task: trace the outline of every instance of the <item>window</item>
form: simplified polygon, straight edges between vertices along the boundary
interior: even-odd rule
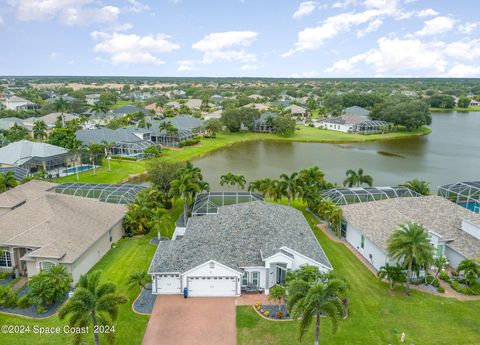
[[[361,245],[360,245],[363,250],[364,248],[364,244],[365,238],[362,234],[361,239]]]
[[[1,250],[0,255],[0,267],[12,267],[11,255],[9,251],[3,250]]]
[[[245,272],[242,277],[242,286],[247,286],[248,284],[248,272]]]
[[[259,283],[259,274],[260,276],[259,272],[252,272],[252,284],[254,287],[258,287]]]
[[[109,241],[112,242],[113,241],[112,230],[113,229],[109,229]]]
[[[214,262],[210,262],[209,267],[211,268],[209,269],[214,269],[215,267],[215,263]]]
[[[42,271],[48,271],[55,266],[56,266],[55,263],[50,262],[46,261],[40,263],[40,267]]]

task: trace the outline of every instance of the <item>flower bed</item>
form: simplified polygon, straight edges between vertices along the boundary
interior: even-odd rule
[[[291,318],[285,305],[284,304],[280,305],[263,305],[259,303],[255,303],[255,308],[263,317],[274,320],[291,320]]]

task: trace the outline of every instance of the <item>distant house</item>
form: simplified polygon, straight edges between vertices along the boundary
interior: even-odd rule
[[[270,112],[265,112],[260,115],[259,119],[255,120],[254,125],[253,131],[258,132],[273,132],[274,128],[273,125],[272,120],[279,116],[278,115],[278,114]]]
[[[270,105],[274,107],[286,107],[290,106],[290,102],[289,100],[281,99],[282,100],[278,100],[270,102]]]
[[[384,121],[375,121],[371,120],[367,117],[355,115],[343,115],[338,117],[333,117],[324,119],[317,122],[317,126],[325,129],[338,131],[343,132],[348,132],[364,134],[368,134],[379,133],[384,132],[386,127],[388,127],[388,123]]]
[[[145,157],[144,150],[155,144],[151,140],[151,131],[152,130],[132,127],[126,127],[113,130],[108,128],[100,128],[88,130],[80,130],[76,132],[76,138],[84,144],[88,145],[95,144],[102,144],[107,143],[112,145],[111,154],[114,156],[141,158]]]
[[[90,94],[85,96],[85,100],[88,105],[93,105],[99,102],[100,102],[100,94]]]
[[[10,144],[4,147],[0,148],[0,166],[16,166],[27,170],[30,175],[41,170],[46,171],[48,175],[54,176],[59,175],[74,161],[73,156],[64,148],[44,143],[25,140],[21,140]]]
[[[210,97],[211,100],[216,103],[220,103],[224,101],[224,97],[223,97],[219,95],[214,95]]]
[[[24,120],[23,121],[24,126],[30,131],[34,130],[33,129],[34,123],[38,121],[44,121],[49,129],[50,129],[54,128],[56,123],[59,118],[61,119],[62,113],[56,112],[55,113],[51,113],[43,116],[41,117],[31,117]],[[63,113],[64,118],[65,122],[71,121],[75,119],[79,118],[79,116],[69,113]]]
[[[24,123],[23,120],[15,117],[8,117],[6,118],[0,118],[0,130],[7,130],[14,126],[16,124],[22,127],[24,127]]]
[[[139,112],[141,112],[148,115],[148,111],[146,109],[137,107],[138,106],[130,105],[126,105],[118,108],[114,109],[109,112],[112,117],[117,118],[122,117],[128,114]]]
[[[203,116],[204,120],[216,119],[220,119],[222,114],[222,110],[218,110],[204,115]]]
[[[251,94],[253,95],[249,95],[248,98],[255,100],[258,100],[264,98],[264,96],[257,94]]]
[[[473,98],[470,102],[470,106],[472,107],[476,107],[480,106],[480,101],[478,101],[474,99]]]
[[[151,121],[152,125],[150,129],[151,131],[151,139],[156,145],[173,146],[178,146],[178,143],[185,140],[190,139],[194,137],[202,132],[203,121],[190,115],[180,115],[173,118],[169,118],[159,121],[157,120]],[[160,130],[160,124],[163,122],[169,122],[178,130],[178,134],[169,134],[164,130]]]
[[[162,113],[163,112],[163,108],[159,106],[158,106],[154,103],[153,103],[146,106],[145,107],[146,110],[150,111],[154,111],[157,115]]]
[[[193,109],[200,109],[202,105],[203,101],[200,99],[189,99],[185,104],[188,108]]]
[[[45,101],[48,103],[54,103],[59,99],[63,99],[65,102],[70,103],[71,103],[77,100],[73,97],[66,94],[63,95],[59,95],[53,98],[50,98]]]
[[[29,110],[33,110],[38,109],[38,105],[23,98],[16,96],[13,96],[6,98],[4,102],[5,108],[5,109],[10,110],[18,111]]]
[[[285,108],[285,110],[290,111],[292,116],[296,117],[297,118],[304,118],[308,116],[308,110],[304,107],[299,106],[294,104],[291,105]]]
[[[369,115],[369,111],[361,107],[357,106],[354,106],[350,107],[343,109],[342,113],[343,115],[352,116],[357,116],[366,117]]]
[[[57,265],[65,266],[73,278],[73,285],[77,282],[80,276],[88,272],[102,256],[109,251],[113,243],[119,240],[124,234],[122,223],[126,210],[124,205],[104,203],[95,199],[60,194],[50,191],[57,185],[47,182],[34,180],[0,194],[0,242],[3,249],[0,253],[0,271],[14,273],[16,277],[25,277],[30,278],[44,270],[48,270]]]
[[[247,107],[251,107],[256,109],[260,111],[267,111],[269,108],[269,106],[265,104],[261,103],[249,103],[251,104],[247,104],[241,107],[243,107],[243,108]]]
[[[179,109],[180,107],[180,103],[175,101],[170,101],[172,102],[167,102],[165,105],[165,107],[171,107],[169,108]]]

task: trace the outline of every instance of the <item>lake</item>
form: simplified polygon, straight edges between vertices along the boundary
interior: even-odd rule
[[[216,151],[195,161],[195,165],[201,168],[207,181],[210,183],[212,190],[222,190],[219,184],[220,176],[228,172],[244,175],[248,182],[265,177],[278,178],[281,173],[289,173],[318,164],[326,174],[326,178],[330,181],[341,183],[344,179],[346,170],[362,168],[374,178],[374,185],[379,186],[397,185],[416,177],[431,182],[431,188],[435,191],[437,186],[460,181],[480,180],[480,112],[446,112],[444,113],[433,113],[432,134],[422,137],[365,143],[335,144],[282,142],[278,141],[259,141],[242,143]]]

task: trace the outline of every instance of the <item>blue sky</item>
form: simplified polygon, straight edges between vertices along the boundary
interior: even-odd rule
[[[473,0],[340,0],[324,1],[264,0],[0,0],[0,75],[112,75],[165,76],[239,76],[292,77],[480,77],[480,4]]]

